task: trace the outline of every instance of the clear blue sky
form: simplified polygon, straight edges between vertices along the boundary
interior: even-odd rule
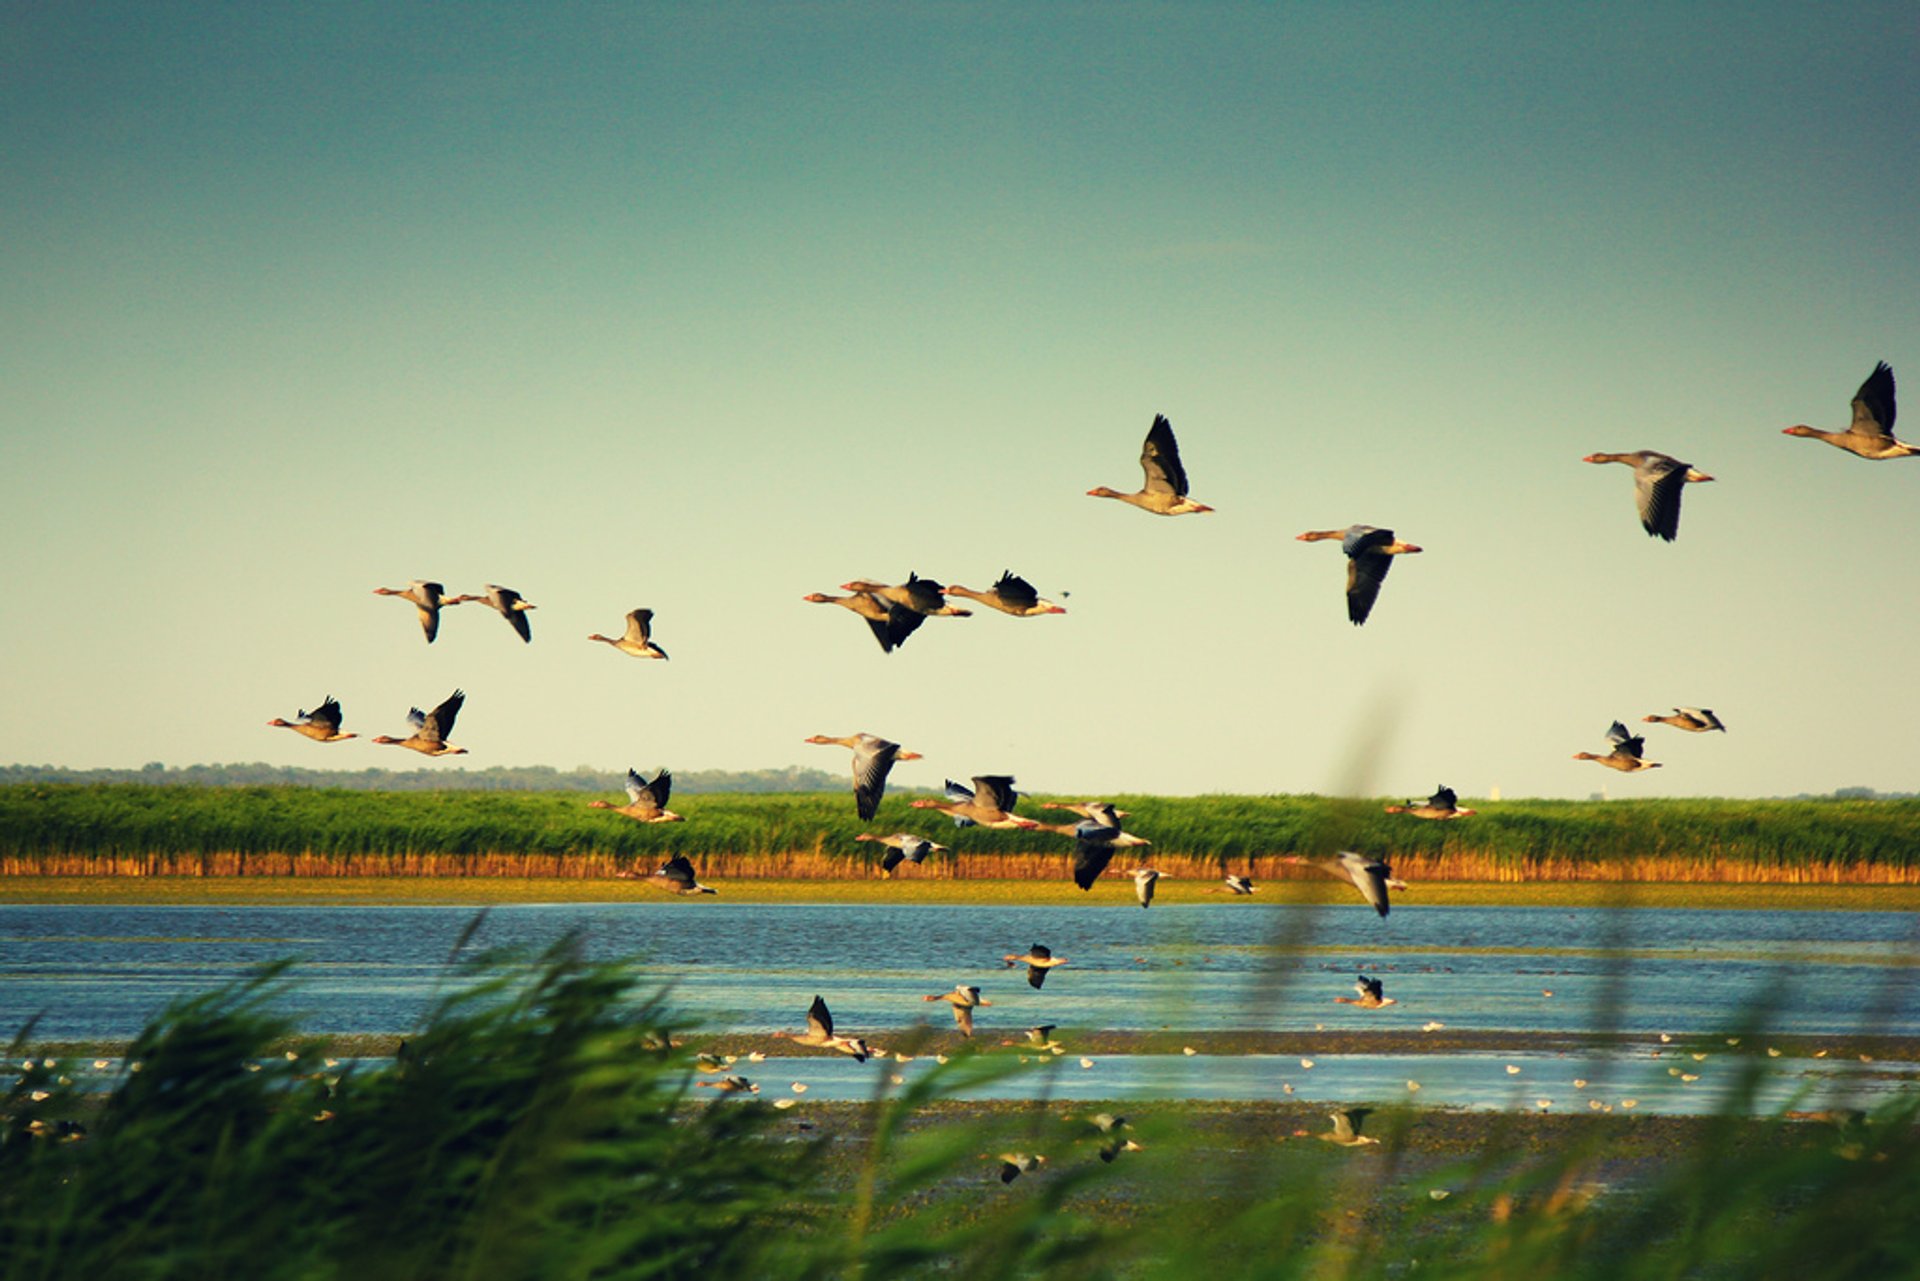
[[[1920,30],[1912,6],[1058,5],[7,5],[0,9],[0,520],[6,662],[0,665],[0,761],[84,767],[243,761],[410,768],[422,758],[360,741],[324,748],[263,724],[334,693],[360,734],[402,733],[405,709],[466,689],[456,765],[745,768],[845,762],[803,737],[872,730],[925,753],[903,781],[1006,771],[1044,792],[1337,791],[1530,795],[1769,795],[1920,783],[1920,686],[1904,656],[1915,630],[1920,461],[1869,464],[1780,428],[1843,425],[1853,388],[1883,358],[1920,394]],[[988,584],[1009,567],[1070,608],[1064,618],[935,620],[889,657],[849,614],[799,600],[856,576]],[[1293,535],[1358,522],[1389,526],[1428,550],[1399,564],[1364,629],[1345,621],[1341,554]],[[1720,478],[1688,490],[1677,544],[1640,532],[1626,468],[1582,465],[1591,450],[1670,452]],[[1156,411],[1172,418],[1204,516],[1162,519],[1084,493],[1137,486],[1139,444]],[[537,604],[531,647],[480,606],[452,612],[428,648],[405,605],[371,593],[419,576],[465,592],[504,582]],[[1569,757],[1601,748],[1605,725],[1683,704],[1716,708],[1726,736],[1644,727],[1661,770],[1626,779]],[[646,604],[671,663],[634,662],[583,639]]]

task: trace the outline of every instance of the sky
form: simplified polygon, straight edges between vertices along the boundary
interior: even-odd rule
[[[1034,792],[1425,794],[1443,782],[1468,797],[1761,796],[1916,785],[1920,691],[1902,652],[1916,632],[1920,461],[1867,462],[1779,429],[1845,426],[1851,394],[1879,359],[1920,389],[1919,27],[1910,5],[262,5],[182,3],[0,4],[0,628],[0,763],[101,767],[255,761],[353,769],[424,761],[366,741],[462,687],[458,767],[746,769],[846,763],[806,736],[873,731],[925,754],[897,782],[1009,772]],[[857,577],[988,585],[1010,568],[1069,609],[1064,617],[935,619],[889,656],[850,613],[800,600]],[[1340,551],[1294,535],[1357,523],[1389,527],[1426,551],[1400,559],[1365,627],[1346,622]],[[1688,488],[1675,544],[1641,532],[1626,467],[1583,465],[1587,452],[1669,452],[1718,478]],[[1171,418],[1202,515],[1161,518],[1085,493],[1138,487],[1140,442],[1157,412]],[[419,577],[465,593],[504,583],[535,603],[531,646],[480,605],[450,611],[428,647],[408,605],[372,594]],[[1626,777],[1580,761],[1617,717],[1644,731],[1657,770]],[[265,725],[332,694],[360,740],[326,747]],[[631,660],[584,638],[650,606],[668,663]],[[1725,735],[1638,724],[1677,705],[1714,708]]]

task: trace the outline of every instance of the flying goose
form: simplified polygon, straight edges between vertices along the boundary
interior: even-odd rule
[[[1647,723],[1660,723],[1690,732],[1725,731],[1725,726],[1711,709],[1676,707],[1672,716],[1648,715],[1641,719]]]
[[[1382,918],[1389,914],[1388,881],[1392,870],[1386,862],[1349,851],[1341,851],[1333,858],[1313,858],[1296,855],[1283,857],[1282,862],[1317,868],[1341,879],[1349,880]]]
[[[621,652],[634,657],[666,660],[670,656],[650,640],[652,609],[639,608],[631,611],[626,615],[626,626],[624,634],[617,639],[595,633],[589,635],[588,639],[609,644]]]
[[[906,639],[924,622],[925,615],[867,592],[857,592],[843,597],[815,592],[801,598],[809,603],[828,603],[840,605],[864,619],[884,652],[889,653],[904,644]]]
[[[1388,805],[1384,807],[1385,814],[1406,813],[1418,818],[1432,820],[1451,820],[1475,815],[1478,811],[1457,806],[1457,794],[1449,787],[1441,784],[1426,802],[1409,801],[1404,805]]]
[[[1040,598],[1032,585],[1009,570],[1004,572],[991,590],[981,592],[952,583],[944,588],[947,594],[976,600],[990,607],[1017,617],[1027,617],[1068,612],[1063,607]]]
[[[1213,512],[1212,508],[1188,498],[1188,481],[1170,423],[1164,415],[1156,415],[1144,442],[1140,460],[1144,475],[1143,489],[1126,494],[1101,486],[1087,491],[1088,496],[1116,499],[1156,514],[1171,515]]]
[[[1628,773],[1660,767],[1660,763],[1643,761],[1644,737],[1631,735],[1622,723],[1614,721],[1607,732],[1607,740],[1614,745],[1612,751],[1604,756],[1583,752],[1574,754],[1573,759],[1597,762],[1608,768]]]
[[[857,814],[863,821],[872,819],[883,796],[888,775],[895,762],[922,759],[921,754],[903,749],[900,744],[863,732],[848,736],[813,735],[803,741],[816,745],[840,745],[853,750],[852,768]]]
[[[324,743],[338,742],[357,737],[354,733],[341,733],[342,714],[341,705],[329,694],[318,707],[311,712],[300,710],[294,723],[276,717],[267,723],[270,727],[285,727],[316,741]]]
[[[909,833],[901,833],[885,837],[862,833],[855,836],[856,842],[876,842],[888,847],[881,861],[881,870],[890,877],[902,862],[919,864],[931,853],[938,851],[948,851],[948,847]]]
[[[467,753],[467,749],[450,745],[445,739],[451,734],[455,720],[464,702],[464,692],[457,689],[430,714],[413,707],[409,710],[408,720],[415,730],[408,738],[400,739],[384,735],[374,737],[371,741],[376,744],[402,746],[429,756],[440,756]]]
[[[1349,559],[1346,596],[1349,619],[1353,625],[1359,626],[1367,621],[1395,555],[1420,553],[1423,548],[1396,539],[1393,530],[1357,524],[1342,530],[1307,531],[1297,536],[1297,540],[1310,542],[1339,539],[1343,551]]]
[[[1848,428],[1840,432],[1830,432],[1804,425],[1783,428],[1784,434],[1819,439],[1866,459],[1878,461],[1920,454],[1920,448],[1896,440],[1892,433],[1896,417],[1895,381],[1891,367],[1882,360],[1861,384],[1851,404],[1852,420]]]
[[[459,603],[445,599],[444,588],[441,583],[425,580],[412,580],[405,589],[380,588],[374,589],[374,594],[400,597],[415,604],[418,618],[427,642],[432,643],[437,635],[440,611],[443,605]]]
[[[971,1037],[974,1031],[973,1012],[975,1008],[992,1006],[991,1002],[981,998],[979,986],[960,984],[949,992],[924,996],[923,1000],[928,1002],[943,1001],[951,1005],[954,1018],[961,1035]]]
[[[1021,964],[1027,967],[1027,982],[1036,990],[1040,990],[1050,969],[1067,963],[1067,958],[1054,956],[1048,947],[1038,943],[1031,945],[1026,954],[1007,954],[1002,958],[1008,968]]]
[[[530,623],[524,612],[536,607],[527,602],[514,590],[489,583],[485,594],[455,596],[443,602],[448,605],[469,602],[482,602],[499,612],[512,626],[524,642],[531,642]]]
[[[661,768],[650,782],[630,768],[625,786],[630,803],[625,806],[615,806],[603,800],[591,800],[588,807],[599,809],[607,809],[643,823],[679,822],[685,819],[666,808],[671,793],[672,777],[665,768]]]

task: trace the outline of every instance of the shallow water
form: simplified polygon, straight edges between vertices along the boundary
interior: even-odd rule
[[[1366,908],[1202,904],[1123,907],[748,905],[666,899],[656,904],[498,906],[487,913],[468,948],[541,948],[574,929],[595,957],[634,957],[672,988],[672,1005],[700,1027],[753,1033],[800,1027],[813,994],[826,995],[842,1031],[903,1027],[921,1019],[950,1034],[948,1007],[919,999],[962,982],[980,985],[992,1005],[976,1014],[983,1041],[1046,1022],[1068,1029],[1417,1031],[1431,1019],[1458,1030],[1667,1032],[1677,1038],[1738,1032],[1753,1017],[1777,1034],[1920,1033],[1920,948],[1910,914],[1403,906],[1383,921]],[[176,997],[213,988],[270,959],[301,957],[294,1006],[310,1032],[404,1033],[458,980],[452,949],[477,914],[473,907],[70,906],[0,907],[0,1036],[38,1014],[37,1039],[125,1040]],[[1405,1079],[1421,1080],[1421,1105],[1588,1107],[1570,1080],[1617,1078],[1627,1061],[1504,1058],[1482,1077],[1481,1055],[1371,1056],[1307,1070],[1259,1056],[1111,1056],[1090,1069],[1060,1068],[1053,1089],[1121,1097],[1137,1090],[1188,1098],[1281,1098],[1283,1082],[1307,1098],[1406,1098]],[[1890,1089],[1884,1065],[1772,1062],[1780,1100],[1806,1080]],[[1654,1064],[1642,1108],[1710,1111],[1732,1070],[1682,1087]],[[998,958],[1038,940],[1070,960],[1036,993]],[[873,1075],[850,1061],[806,1059],[823,1089],[862,1097]],[[1357,967],[1382,978],[1395,1005],[1372,1012],[1341,1004]]]

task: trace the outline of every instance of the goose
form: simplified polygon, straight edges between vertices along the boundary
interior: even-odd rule
[[[1123,1152],[1144,1150],[1144,1146],[1120,1133],[1130,1127],[1126,1117],[1103,1112],[1085,1118],[1086,1122],[1102,1139],[1097,1149],[1100,1160],[1104,1163],[1111,1163]]]
[[[1852,402],[1852,420],[1846,431],[1830,432],[1804,425],[1783,428],[1783,434],[1819,439],[1863,458],[1878,461],[1920,454],[1920,448],[1896,440],[1892,434],[1896,416],[1895,380],[1891,367],[1881,360],[1859,387]]]
[[[1116,499],[1150,512],[1168,516],[1195,513],[1209,513],[1215,509],[1188,498],[1188,481],[1169,420],[1163,415],[1156,415],[1143,444],[1140,461],[1144,474],[1144,487],[1138,491],[1124,494],[1103,486],[1087,490],[1088,496]]]
[[[1425,802],[1408,801],[1405,805],[1386,805],[1383,812],[1390,814],[1406,813],[1418,818],[1432,820],[1451,820],[1475,815],[1478,811],[1457,806],[1457,794],[1445,784],[1438,786],[1434,794]]]
[[[803,1033],[774,1032],[775,1036],[791,1040],[796,1045],[834,1050],[851,1056],[858,1062],[865,1062],[872,1052],[862,1038],[835,1035],[832,1015],[822,997],[816,993],[807,1015],[807,1030]]]
[[[1637,506],[1642,526],[1649,535],[1671,542],[1676,538],[1682,493],[1686,483],[1711,482],[1715,478],[1665,454],[1649,450],[1624,453],[1592,453],[1583,458],[1586,463],[1621,463],[1633,466]]]
[[[1131,874],[1134,880],[1136,895],[1142,908],[1150,908],[1160,874],[1157,870],[1141,868],[1134,870]]]
[[[588,639],[609,644],[621,652],[634,657],[667,660],[669,655],[650,640],[653,613],[651,609],[640,608],[630,611],[626,616],[626,626],[624,634],[617,639],[595,633],[589,635]]]
[[[482,602],[499,612],[512,626],[523,642],[531,642],[530,624],[525,612],[537,608],[522,598],[517,591],[489,583],[485,594],[456,596],[448,599],[443,603],[454,604],[469,602]]]
[[[1612,751],[1604,756],[1583,752],[1574,754],[1573,759],[1597,762],[1608,768],[1624,772],[1633,772],[1660,767],[1660,763],[1643,761],[1644,737],[1631,735],[1622,723],[1614,721],[1605,735],[1607,740],[1614,745]]]
[[[948,851],[948,847],[910,833],[902,833],[884,837],[863,833],[855,836],[856,842],[876,842],[888,847],[881,861],[882,871],[891,877],[896,868],[903,862],[919,864],[931,853]]]
[[[1318,1135],[1319,1139],[1347,1147],[1356,1147],[1379,1143],[1378,1139],[1364,1135],[1360,1131],[1365,1119],[1373,1109],[1355,1108],[1331,1113],[1332,1130]]]
[[[716,1089],[726,1093],[746,1093],[759,1094],[760,1087],[743,1076],[730,1075],[718,1081],[696,1081],[697,1086]]]
[[[694,870],[689,860],[683,855],[675,855],[651,873],[644,876],[633,870],[623,871],[616,879],[638,879],[678,895],[694,895],[698,894],[717,895],[717,889],[697,883]]]
[[[868,594],[897,604],[923,616],[971,617],[971,611],[947,604],[944,598],[944,588],[935,581],[921,578],[911,570],[906,584],[888,585],[869,580],[854,580],[842,585],[842,590]]]
[[[298,711],[296,721],[291,722],[278,718],[269,721],[267,726],[288,728],[317,742],[330,743],[355,738],[356,734],[341,732],[342,714],[341,705],[329,694],[317,708],[310,712],[303,710]]]
[[[1068,811],[1076,814],[1087,820],[1109,827],[1120,827],[1120,820],[1130,816],[1131,811],[1118,809],[1108,802],[1098,801],[1088,801],[1077,803],[1043,802],[1041,808]]]
[[[1072,878],[1080,890],[1088,891],[1109,865],[1116,849],[1149,846],[1151,842],[1114,826],[1107,826],[1088,820],[1070,830],[1076,841]]]
[[[994,1158],[1000,1162],[999,1177],[1003,1184],[1010,1184],[1022,1174],[1036,1170],[1048,1160],[1043,1154],[1003,1153]]]
[[[1725,726],[1711,709],[1676,707],[1672,716],[1646,715],[1641,719],[1646,723],[1661,723],[1690,732],[1725,731]]]
[[[1002,1041],[1002,1045],[1021,1045],[1025,1048],[1048,1053],[1057,1056],[1065,1053],[1064,1045],[1052,1038],[1052,1034],[1058,1025],[1046,1024],[1026,1028],[1024,1042]]]
[[[1388,880],[1392,870],[1387,862],[1349,851],[1341,851],[1333,858],[1313,858],[1296,855],[1286,856],[1280,861],[1292,864],[1313,867],[1353,883],[1366,901],[1383,918],[1389,914]]]
[[[888,775],[895,762],[922,759],[921,754],[903,749],[900,744],[864,732],[849,736],[814,735],[803,741],[816,745],[838,745],[850,748],[853,752],[852,769],[857,812],[862,821],[872,819],[883,796]]]
[[[1222,886],[1210,888],[1207,893],[1223,893],[1236,896],[1246,896],[1254,894],[1257,888],[1250,877],[1234,874],[1225,874]]]
[[[400,597],[413,603],[427,643],[432,643],[437,635],[440,611],[443,605],[458,603],[446,599],[443,584],[426,580],[412,580],[405,589],[381,588],[374,589],[374,594]]]
[[[1307,531],[1297,536],[1297,541],[1309,542],[1338,539],[1349,560],[1346,594],[1349,620],[1355,627],[1364,624],[1372,610],[1395,555],[1421,553],[1423,548],[1396,539],[1393,530],[1357,524],[1342,530]]]
[[[1395,999],[1384,996],[1384,982],[1377,978],[1370,978],[1362,974],[1356,977],[1355,990],[1359,994],[1355,997],[1335,997],[1334,1000],[1339,1003],[1353,1004],[1362,1008],[1374,1009],[1397,1003]]]
[[[949,779],[945,783],[948,801],[917,799],[911,802],[912,808],[933,809],[948,814],[958,826],[978,825],[998,829],[1030,829],[1040,826],[1035,821],[1014,816],[1013,811],[1019,799],[1013,776],[973,776],[971,789]]]
[[[1027,967],[1026,977],[1030,986],[1037,990],[1041,989],[1049,969],[1068,963],[1067,958],[1054,956],[1048,947],[1036,943],[1031,945],[1026,954],[1007,954],[1002,958],[1008,968],[1021,964]]]
[[[857,592],[847,596],[837,596],[815,592],[802,598],[806,602],[836,604],[848,609],[866,621],[883,652],[890,653],[901,645],[924,621],[925,615],[866,592]]]
[[[403,740],[384,735],[374,737],[371,742],[383,745],[399,745],[429,756],[440,756],[467,753],[467,749],[450,745],[445,739],[451,734],[455,720],[464,702],[464,692],[457,689],[428,715],[415,708],[409,709],[408,720],[415,732]]]
[[[1064,608],[1052,602],[1041,599],[1030,583],[1008,570],[1004,572],[991,590],[981,592],[955,584],[949,584],[945,589],[945,593],[975,600],[999,611],[1018,617],[1026,617],[1067,613]]]
[[[928,1002],[943,1001],[951,1005],[954,1018],[961,1035],[971,1038],[974,1030],[973,1009],[983,1007],[990,1007],[992,1003],[981,998],[979,987],[962,984],[948,992],[924,996],[923,1000]]]
[[[589,801],[590,808],[606,809],[643,823],[681,822],[684,818],[666,808],[671,793],[672,777],[665,768],[661,768],[650,782],[630,768],[625,786],[629,801],[627,806],[616,806],[604,800]]]

